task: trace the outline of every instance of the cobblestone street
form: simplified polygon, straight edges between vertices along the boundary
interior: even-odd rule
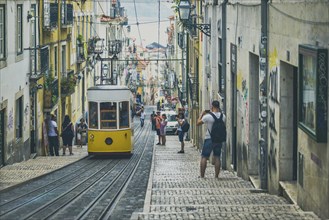
[[[131,219],[319,219],[316,215],[311,212],[303,212],[298,206],[291,204],[282,197],[267,194],[260,190],[255,189],[251,182],[246,181],[227,171],[221,171],[219,180],[214,178],[214,167],[208,162],[205,179],[199,178],[199,168],[200,156],[199,152],[188,143],[185,147],[185,154],[176,154],[180,147],[177,136],[167,136],[167,146],[156,145],[154,155],[148,191],[145,202],[144,211],[141,213],[134,213]]]

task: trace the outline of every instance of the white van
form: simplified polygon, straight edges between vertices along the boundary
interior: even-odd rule
[[[166,129],[166,134],[175,134],[177,130],[178,126],[178,123],[176,119],[177,113],[175,111],[171,110],[169,111],[161,111],[161,117],[163,113],[164,114],[167,116],[167,121],[168,121]]]

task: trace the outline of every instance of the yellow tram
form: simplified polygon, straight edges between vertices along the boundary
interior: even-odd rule
[[[117,154],[132,154],[133,150],[133,133],[131,113],[132,97],[130,90],[126,86],[110,85],[98,85],[88,89],[87,93],[88,103],[88,155]]]

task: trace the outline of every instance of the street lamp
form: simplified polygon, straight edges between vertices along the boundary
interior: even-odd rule
[[[103,82],[103,80],[107,78],[109,70],[108,65],[106,64],[104,64],[101,69],[101,82]]]
[[[203,33],[208,36],[210,36],[211,26],[210,24],[200,24],[192,23],[191,20],[192,20],[191,15],[191,11],[194,10],[195,6],[191,4],[189,0],[180,0],[178,7],[178,10],[179,18],[183,25],[185,27],[188,29],[196,28],[200,30]]]

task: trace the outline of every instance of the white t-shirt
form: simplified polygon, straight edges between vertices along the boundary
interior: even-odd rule
[[[184,123],[185,121],[185,119],[179,119],[178,128],[177,129],[178,131],[182,131],[182,129],[180,125],[180,123]]]
[[[140,119],[145,119],[145,112],[141,112]]]
[[[57,136],[56,131],[55,133],[55,128],[57,128],[57,123],[55,121],[51,120],[50,124],[48,130],[49,128],[48,132],[48,136],[55,137],[53,136]]]
[[[211,131],[214,121],[215,121],[212,115],[211,114],[207,114],[202,117],[203,124],[204,123],[205,123],[207,127],[206,136],[205,134],[205,139],[211,139],[210,133],[209,132]],[[218,112],[211,112],[219,119],[222,113]],[[226,118],[224,114],[222,118],[225,124]]]

